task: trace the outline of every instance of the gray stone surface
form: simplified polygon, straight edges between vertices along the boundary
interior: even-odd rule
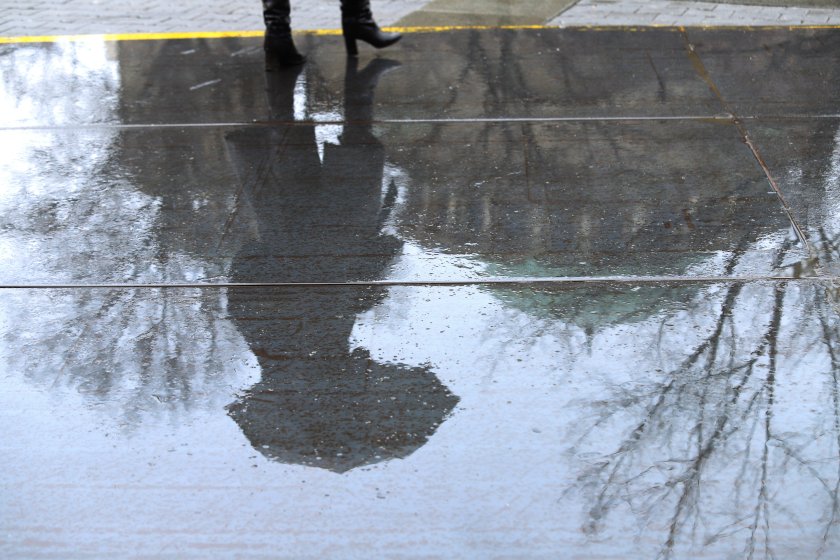
[[[399,25],[414,26],[437,25],[460,25],[464,24],[481,25],[537,25],[542,24],[576,4],[578,0],[433,0],[421,8],[399,21]]]
[[[47,6],[32,0],[0,0],[0,36],[10,37],[33,35],[259,30],[262,26],[260,4],[255,0],[207,0],[200,2],[185,0],[176,4],[159,0],[129,0],[118,3],[113,0],[60,0]],[[539,15],[545,23],[563,26],[590,25],[840,25],[840,6],[836,0],[788,0],[787,7],[779,6],[780,0],[754,0],[777,6],[744,5],[746,0],[737,4],[675,0],[582,0],[558,15],[542,10]],[[500,20],[497,3],[476,3],[474,13],[461,9],[449,19],[428,19],[429,1],[397,0],[373,0],[373,7],[378,22],[383,25],[451,24],[456,25],[509,23],[540,23],[534,19],[533,2],[512,3],[512,11]],[[293,26],[297,29],[339,28],[338,0],[309,0],[293,2]]]
[[[206,0],[198,2],[188,0],[176,3],[159,0],[116,2],[112,0],[63,0],[49,5],[31,0],[0,0],[0,35],[6,36],[87,33],[126,33],[258,30],[262,28],[261,5],[257,0]],[[339,0],[307,0],[292,3],[293,26],[298,29],[335,28],[340,27]],[[424,5],[424,1],[400,0],[374,0],[372,4],[379,24],[389,25]]]
[[[549,22],[554,25],[568,26],[585,25],[788,25],[809,25],[840,24],[840,7],[832,8],[763,6],[677,0],[583,0]],[[790,4],[803,4],[795,1]]]
[[[836,0],[736,0],[732,1],[722,0],[708,0],[713,3],[724,4],[750,5],[784,7],[800,7],[833,8],[840,7],[840,1]],[[677,1],[690,2],[695,0],[679,0]]]

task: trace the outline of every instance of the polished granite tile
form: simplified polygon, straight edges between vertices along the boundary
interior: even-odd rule
[[[628,33],[621,30],[550,29],[546,30],[455,31],[448,33],[412,33],[382,55],[403,65],[383,82],[375,113],[376,119],[650,116],[712,116],[724,113],[721,105],[692,66],[682,35],[676,29],[652,29]],[[260,38],[235,39],[107,42],[102,40],[37,44],[0,45],[0,67],[4,76],[0,91],[0,126],[33,126],[102,123],[245,123],[270,117],[263,90],[263,56]],[[310,56],[300,83],[305,84],[309,120],[329,120],[342,110],[346,57],[341,37],[305,35],[297,38],[300,48]],[[373,51],[365,51],[361,60],[370,60]]]
[[[762,119],[746,123],[751,138],[767,164],[792,212],[794,218],[807,236],[813,252],[813,266],[818,267],[827,274],[840,275],[840,182],[840,119],[788,119],[782,120]]]
[[[719,90],[725,102],[741,117],[757,116],[816,115],[840,113],[840,90],[837,86],[840,81],[840,29],[834,28],[722,29],[688,29],[687,34],[711,80]]]
[[[685,276],[807,275],[807,251],[797,242],[783,207],[736,128],[726,121],[622,121],[618,122],[394,124],[337,124],[276,126],[0,131],[3,192],[0,198],[0,283],[106,283],[425,281],[531,276]]]
[[[782,282],[642,284],[637,283],[436,287],[335,287],[280,289],[0,290],[0,414],[3,511],[1,553],[7,557],[76,557],[150,553],[182,558],[228,555],[317,557],[426,556],[527,556],[536,558],[719,557],[835,558],[840,552],[837,522],[840,392],[840,316],[829,285],[807,279]]]

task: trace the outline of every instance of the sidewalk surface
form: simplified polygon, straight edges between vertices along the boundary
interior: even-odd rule
[[[838,558],[840,550],[840,28],[615,27],[413,31],[390,49],[347,58],[339,34],[301,33],[295,38],[308,64],[267,74],[260,36],[111,41],[101,37],[0,43],[0,558]],[[136,32],[150,29],[91,16],[62,29],[59,5],[49,26],[15,23],[9,34]],[[335,5],[297,20],[301,28],[335,26]],[[392,20],[426,17],[394,2],[378,11]],[[561,18],[605,4],[580,2]]]
[[[372,5],[380,25],[548,24],[565,26],[592,25],[840,25],[840,4],[834,0],[743,1],[739,3],[684,1],[680,0],[516,0],[487,2],[483,0],[374,0]],[[204,0],[200,2],[187,1],[174,3],[157,0],[128,0],[118,4],[110,0],[66,0],[48,5],[30,0],[0,0],[0,36],[12,36],[115,33],[145,33],[203,31],[237,31],[258,30],[262,28],[260,3],[256,1]],[[308,0],[292,2],[294,27],[298,29],[332,29],[340,27],[338,0]]]

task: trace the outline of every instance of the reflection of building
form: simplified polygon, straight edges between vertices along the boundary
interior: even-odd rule
[[[446,57],[447,64],[434,66],[434,75],[416,72],[388,85],[387,96],[409,113],[434,102],[434,117],[495,117],[502,122],[425,123],[390,128],[394,144],[402,148],[388,157],[413,177],[399,224],[400,233],[424,246],[459,254],[472,254],[499,267],[493,272],[532,273],[544,276],[623,274],[683,274],[717,252],[736,254],[770,235],[786,237],[790,226],[777,198],[768,195],[769,183],[731,122],[690,120],[644,121],[586,120],[597,116],[657,116],[722,114],[725,110],[690,64],[684,39],[674,30],[653,30],[630,34],[603,31],[567,30],[549,33],[464,34],[424,56]],[[584,119],[559,123],[514,122],[506,117],[560,117]],[[450,85],[431,99],[427,82]]]
[[[777,199],[767,195],[767,180],[730,124],[613,122],[542,125],[479,124],[430,126],[392,158],[411,173],[413,186],[401,211],[400,232],[426,246],[455,253],[480,255],[486,260],[519,275],[551,276],[638,273],[642,267],[645,274],[678,274],[717,251],[742,252],[764,236],[787,232],[789,225]],[[427,145],[435,143],[435,167],[429,172],[410,163],[422,159]]]

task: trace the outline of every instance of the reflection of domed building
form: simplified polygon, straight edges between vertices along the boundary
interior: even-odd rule
[[[747,149],[741,145],[734,129],[729,124],[640,122],[636,123],[568,123],[527,127],[480,123],[468,126],[434,125],[393,157],[396,164],[408,168],[413,184],[400,211],[399,232],[423,245],[458,254],[473,254],[493,264],[492,273],[512,275],[565,276],[641,274],[647,275],[680,274],[717,252],[743,252],[762,237],[788,231],[789,226],[776,198],[767,195],[767,181]],[[420,160],[423,147],[433,142],[439,146],[454,145],[436,150],[435,167],[429,172],[409,162]]]
[[[585,120],[590,117],[721,115],[723,108],[687,60],[684,37],[673,30],[651,30],[630,34],[582,29],[547,33],[461,33],[431,52],[413,53],[416,57],[445,56],[448,64],[435,66],[433,77],[419,72],[407,74],[381,92],[407,113],[434,105],[438,117],[468,119],[451,123],[427,122],[387,128],[391,145],[401,147],[388,158],[409,173],[412,185],[399,212],[398,232],[423,246],[454,254],[473,255],[495,268],[489,272],[514,276],[520,269],[543,276],[682,274],[720,252],[737,253],[769,235],[786,235],[790,225],[776,197],[767,196],[768,180],[730,121],[722,120]],[[563,122],[515,122],[510,117],[584,117]],[[432,92],[426,83],[453,84],[441,93]]]

